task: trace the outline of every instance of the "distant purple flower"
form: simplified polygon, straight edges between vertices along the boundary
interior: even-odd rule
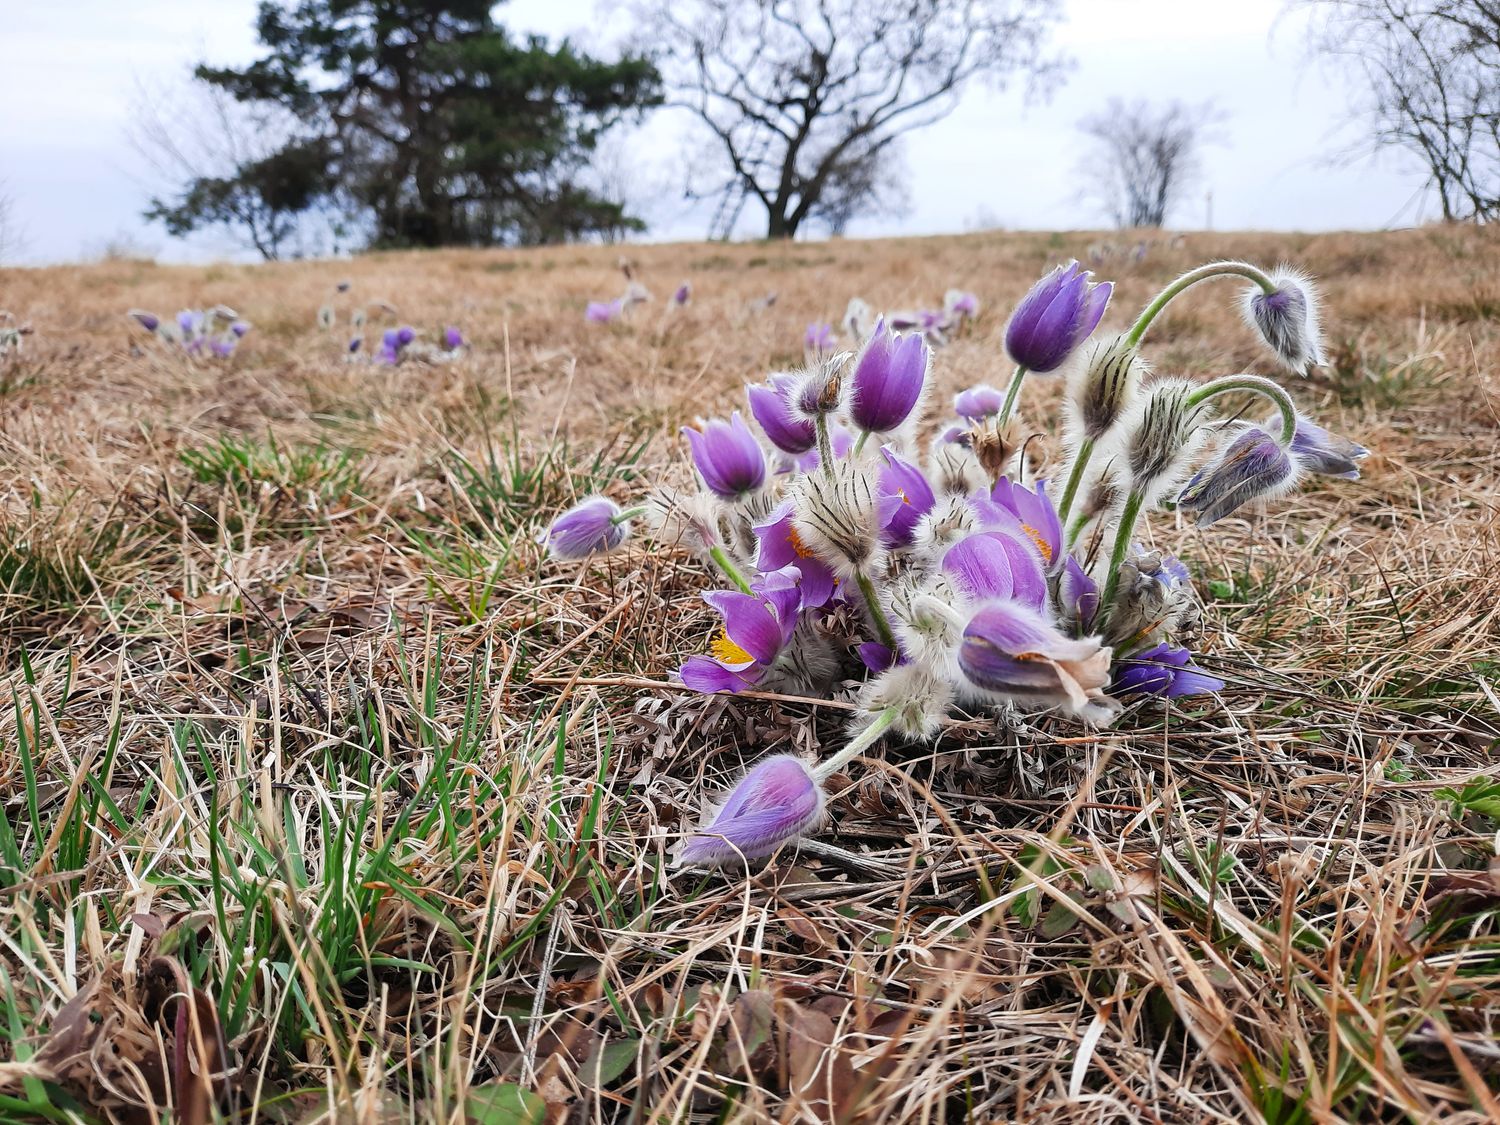
[[[972,444],[972,433],[969,427],[955,424],[947,427],[940,433],[939,438],[940,442],[946,444],[958,444],[968,446]]]
[[[945,298],[945,308],[948,314],[963,319],[971,318],[977,315],[979,303],[976,295],[971,292],[956,290],[949,291]]]
[[[627,529],[623,521],[616,522],[621,513],[620,508],[607,498],[596,496],[583,500],[556,518],[539,540],[556,559],[580,559],[597,552],[604,552],[619,546],[626,537]]]
[[[363,341],[361,336],[356,335],[350,339],[347,350],[350,355],[355,354],[361,349]]]
[[[691,298],[691,285],[687,282],[683,282],[675,291],[672,298],[673,304],[680,307],[688,304]]]
[[[793,524],[794,506],[789,499],[776,507],[764,520],[753,525],[752,530],[759,544],[755,562],[758,570],[766,573],[793,568],[797,574],[802,608],[812,609],[824,606],[834,594],[837,584],[833,570],[813,553],[802,541]]]
[[[148,332],[156,332],[160,325],[159,317],[152,313],[142,310],[132,310],[127,314],[132,317]]]
[[[1004,393],[987,384],[980,384],[959,393],[954,400],[954,412],[959,417],[972,422],[999,414],[1003,407],[1005,397]]]
[[[852,379],[849,413],[854,423],[863,430],[875,433],[888,433],[900,427],[911,414],[920,399],[927,375],[930,353],[927,343],[920,335],[897,336],[882,320],[865,346],[855,366]]]
[[[203,324],[205,318],[201,312],[194,310],[182,310],[177,315],[176,319],[179,327],[185,339],[193,339]]]
[[[887,546],[905,546],[911,543],[917,524],[934,507],[935,495],[925,476],[917,466],[899,457],[888,446],[881,449],[884,464],[879,471],[878,485],[883,539]]]
[[[608,323],[618,317],[623,310],[623,304],[619,299],[608,302],[588,302],[585,314],[587,321],[594,323]]]
[[[1013,601],[1034,609],[1040,609],[1047,596],[1047,581],[1035,551],[1017,537],[1001,532],[979,532],[968,536],[949,548],[942,560],[941,568],[966,595],[980,600],[1001,599]]]
[[[753,594],[718,590],[706,592],[702,597],[723,616],[722,628],[710,644],[710,654],[688,657],[677,674],[684,685],[702,693],[737,692],[752,688],[781,655],[795,630],[801,606],[800,575],[784,569],[765,576],[752,586]]]
[[[401,326],[396,332],[396,343],[398,348],[404,348],[409,345],[414,341],[417,334],[415,329],[410,326]]]
[[[1207,526],[1228,515],[1248,501],[1282,492],[1296,482],[1297,466],[1275,438],[1256,427],[1246,427],[1217,460],[1196,474],[1180,492],[1177,503],[1181,509],[1197,513],[1196,524]]]
[[[733,499],[760,488],[765,479],[766,465],[764,452],[738,411],[734,411],[728,423],[717,419],[709,421],[701,432],[687,427],[683,431],[690,445],[694,462],[708,489],[727,499]]]
[[[1369,454],[1367,449],[1345,438],[1334,435],[1306,418],[1299,415],[1290,449],[1292,454],[1304,471],[1356,481],[1360,475],[1359,462]]]
[[[804,761],[792,755],[776,755],[762,759],[741,778],[699,829],[679,846],[674,862],[687,866],[719,866],[766,857],[815,826],[824,814],[824,797],[821,787]]]
[[[823,322],[815,322],[808,325],[805,333],[804,344],[806,350],[814,352],[827,352],[832,351],[835,345],[834,329],[831,324]]]
[[[795,456],[806,452],[816,445],[816,429],[814,423],[792,415],[790,408],[791,395],[801,382],[797,376],[783,372],[769,375],[768,385],[747,385],[747,395],[750,412],[773,445],[782,451]]]
[[[444,344],[447,350],[451,351],[456,350],[464,346],[465,342],[463,334],[457,327],[451,326],[445,328],[444,333]]]
[[[214,356],[221,359],[227,359],[232,355],[235,349],[235,342],[231,339],[216,339],[209,342],[209,349]]]
[[[1190,650],[1162,643],[1122,661],[1117,665],[1112,690],[1118,694],[1139,693],[1161,695],[1169,698],[1218,692],[1225,687],[1224,681],[1207,674],[1192,664]]]
[[[1044,373],[1056,370],[1097,327],[1108,305],[1113,288],[1112,283],[1092,283],[1092,273],[1085,271],[1076,260],[1058,267],[1039,281],[1021,301],[1008,324],[1005,337],[1006,349],[1015,362],[1033,372]]]
[[[248,322],[241,320],[236,320],[229,326],[229,330],[236,339],[241,339],[247,334],[251,327]]]

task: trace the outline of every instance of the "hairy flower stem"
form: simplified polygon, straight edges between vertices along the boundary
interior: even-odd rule
[[[897,643],[887,618],[881,606],[873,584],[867,575],[859,573],[856,580],[866,602],[870,616],[874,624],[881,644],[889,650],[894,658],[897,651]]]
[[[1146,306],[1125,338],[1126,345],[1133,348],[1137,346],[1152,322],[1174,298],[1193,285],[1201,281],[1220,276],[1238,276],[1252,281],[1268,294],[1276,292],[1276,285],[1263,271],[1248,263],[1237,261],[1229,261],[1206,264],[1183,274],[1167,286]]]
[[[1132,539],[1133,531],[1145,499],[1141,492],[1132,489],[1127,496],[1116,532],[1106,584],[1100,600],[1095,622],[1091,626],[1092,631],[1101,632],[1107,623],[1118,586],[1120,570]]]
[[[1215,379],[1204,385],[1187,398],[1185,404],[1188,409],[1195,408],[1216,395],[1239,391],[1259,394],[1272,402],[1280,413],[1282,425],[1280,441],[1283,448],[1289,447],[1295,435],[1297,418],[1296,408],[1289,395],[1280,385],[1269,379],[1251,374],[1239,374]]]
[[[1028,369],[1023,365],[1017,365],[1008,388],[1006,397],[999,413],[996,417],[996,427],[1003,427],[1010,417],[1016,403]]]
[[[826,478],[831,481],[834,479],[833,454],[826,413],[821,412],[816,416],[815,429],[819,454],[820,467]]]
[[[821,785],[833,774],[876,742],[890,728],[897,716],[897,708],[893,707],[884,710],[857,736],[831,757],[815,766],[812,771],[813,778]]]
[[[710,557],[741,592],[753,595],[753,590],[748,582],[721,546],[712,546],[709,551]]]
[[[617,526],[631,519],[643,516],[648,510],[647,506],[642,505],[632,508],[623,510],[618,514],[612,517],[610,521],[612,526]]]
[[[1095,443],[1091,438],[1083,438],[1079,445],[1067,483],[1057,509],[1060,522],[1066,526],[1067,519],[1089,461],[1094,451]]]

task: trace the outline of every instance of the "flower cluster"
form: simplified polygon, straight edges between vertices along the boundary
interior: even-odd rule
[[[1141,522],[1151,510],[1176,508],[1206,526],[1253,501],[1283,494],[1310,472],[1353,478],[1366,451],[1307,420],[1280,384],[1256,374],[1235,374],[1203,382],[1152,374],[1140,348],[1150,324],[1174,298],[1199,281],[1230,275],[1252,283],[1245,316],[1283,366],[1301,372],[1319,356],[1315,292],[1305,278],[1285,270],[1267,273],[1245,263],[1214,263],[1177,278],[1122,333],[1096,335],[1113,293],[1074,261],[1043,277],[1016,306],[1003,339],[1014,369],[1003,388],[979,385],[957,395],[950,422],[924,426],[933,357],[929,330],[906,319],[875,318],[857,353],[830,354],[820,334],[805,370],[776,372],[746,390],[749,421],[738,411],[684,430],[700,488],[691,494],[660,492],[632,510],[593,496],[557,519],[542,538],[556,558],[578,558],[625,543],[631,519],[644,516],[658,543],[686,545],[727,582],[702,596],[720,623],[701,653],[689,656],[677,672],[683,685],[705,692],[775,691],[822,696],[855,689],[859,732],[846,747],[816,765],[788,755],[768,758],[750,770],[678,851],[683,864],[717,864],[765,855],[820,822],[826,779],[889,731],[914,739],[932,738],[954,708],[1059,712],[1095,726],[1111,723],[1131,696],[1177,697],[1219,691],[1225,684],[1195,665],[1189,646],[1202,616],[1187,569],[1178,559],[1142,544]],[[1031,475],[1030,433],[1015,411],[1027,381],[1052,373],[1065,381],[1065,421],[1048,480]],[[1221,395],[1258,396],[1273,408],[1265,421],[1215,420]]]
[[[979,299],[972,293],[955,288],[947,291],[941,309],[893,312],[880,319],[885,326],[895,332],[914,332],[922,336],[930,345],[941,346],[967,323],[978,315]],[[842,322],[843,329],[851,344],[856,347],[871,334],[875,327],[875,319],[869,305],[859,297],[850,301]],[[804,336],[804,347],[809,356],[835,352],[839,341],[832,323],[814,322],[807,326]]]
[[[135,309],[127,313],[141,327],[163,341],[195,358],[228,359],[252,326],[226,306],[220,305],[206,310],[184,309],[173,319],[164,319],[151,312]]]

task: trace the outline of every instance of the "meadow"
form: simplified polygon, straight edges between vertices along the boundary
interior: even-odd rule
[[[620,247],[379,254],[338,262],[170,267],[132,260],[0,273],[0,306],[34,329],[0,373],[0,1121],[344,1122],[1491,1121],[1500,1109],[1500,232],[1435,226],[1380,234],[1197,234],[1148,240],[1098,233],[623,248],[653,298],[610,325],[585,322],[584,306],[621,291]],[[807,323],[838,320],[851,296],[881,308],[932,306],[953,285],[979,295],[979,317],[935,356],[939,397],[1008,375],[998,341],[1012,304],[1046,268],[1076,256],[1116,283],[1114,327],[1183,268],[1224,256],[1301,265],[1321,282],[1330,362],[1290,389],[1326,426],[1370,448],[1360,481],[1326,479],[1201,531],[1157,517],[1150,536],[1189,562],[1210,604],[1199,661],[1228,685],[1218,696],[1137,703],[1103,732],[1047,716],[1018,731],[981,716],[953,722],[930,746],[888,741],[835,784],[830,825],[751,875],[668,869],[667,856],[709,794],[762,754],[838,744],[852,705],[766,693],[696,696],[667,675],[714,632],[701,565],[684,553],[639,545],[581,564],[549,561],[535,538],[557,512],[594,491],[625,501],[654,480],[691,481],[680,425],[743,405],[742,382],[799,363]],[[1180,300],[1153,330],[1159,368],[1197,378],[1266,366],[1223,290]],[[379,299],[430,338],[459,325],[470,347],[455,363],[349,362],[347,311]],[[124,314],[219,303],[255,326],[230,360],[194,360],[161,345]],[[1038,379],[1023,409],[1047,417],[1057,389]],[[340,327],[316,321],[332,294]]]

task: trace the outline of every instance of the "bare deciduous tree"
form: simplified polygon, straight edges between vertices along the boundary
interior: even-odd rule
[[[825,219],[843,222],[872,201],[887,148],[900,136],[950,114],[969,79],[985,75],[998,85],[1019,74],[1032,82],[1054,75],[1059,67],[1045,56],[1046,41],[1060,10],[1048,0],[638,0],[637,14],[652,38],[641,47],[655,50],[673,104],[694,112],[725,159],[720,171],[689,189],[692,194],[720,202],[710,235],[728,235],[748,199],[766,209],[768,237],[791,237],[817,212],[830,190],[844,193],[836,209],[824,208]],[[871,191],[849,193],[862,181]]]
[[[1303,0],[1317,12],[1311,42],[1318,53],[1354,64],[1367,86],[1367,96],[1354,112],[1369,129],[1365,149],[1396,148],[1416,155],[1428,171],[1445,220],[1493,221],[1500,217],[1500,0]]]
[[[1103,112],[1084,119],[1078,126],[1094,144],[1086,171],[1100,202],[1109,210],[1115,223],[1122,228],[1163,227],[1169,214],[1200,173],[1202,147],[1213,139],[1213,129],[1223,117],[1210,103],[1196,106],[1174,100],[1158,107],[1142,99],[1129,103],[1114,97]]]

